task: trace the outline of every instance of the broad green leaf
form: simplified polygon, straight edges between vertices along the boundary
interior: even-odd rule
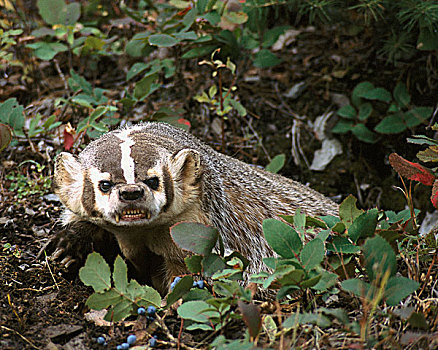
[[[103,310],[101,309],[107,308],[112,305],[115,305],[120,302],[123,298],[120,293],[119,293],[113,289],[110,289],[105,291],[101,293],[94,293],[87,299],[86,304],[90,309],[99,310]]]
[[[278,173],[283,167],[284,166],[286,157],[285,154],[279,154],[278,156],[277,154],[265,168],[266,171],[269,171],[273,173]]]
[[[206,255],[210,254],[217,241],[219,233],[217,229],[213,227],[198,223],[182,222],[171,227],[170,233],[175,243],[181,248],[199,255]]]
[[[197,34],[193,31],[188,31],[190,32],[180,32],[173,34],[175,38],[176,38],[182,41],[183,40],[192,40],[192,41],[197,39],[198,38]]]
[[[320,219],[324,221],[327,225],[330,229],[331,228],[336,225],[336,224],[340,222],[340,218],[339,218],[335,216],[328,215],[326,216],[321,216]]]
[[[149,74],[144,77],[138,82],[137,82],[135,87],[134,90],[134,96],[137,100],[141,100],[140,101],[144,99],[154,91],[152,85],[156,80],[158,76],[158,73],[152,73],[154,74]]]
[[[283,322],[282,327],[285,329],[290,329],[295,328],[299,325],[310,324],[315,324],[322,328],[326,328],[330,326],[331,322],[329,318],[325,316],[321,313],[308,313],[298,314],[294,313],[288,318]]]
[[[298,208],[293,216],[293,224],[296,229],[301,233],[304,233],[306,224],[306,215],[300,212],[302,211]]]
[[[359,120],[364,121],[368,119],[368,118],[371,114],[373,109],[371,103],[367,102],[362,104],[361,104],[359,108]]]
[[[10,98],[4,102],[0,104],[0,121],[6,124],[13,129],[14,133],[21,135],[25,120],[24,115],[24,107],[19,104],[16,98]]]
[[[209,277],[210,277],[217,272],[222,270],[227,267],[223,260],[219,255],[213,253],[213,254],[206,255],[202,261],[204,276]]]
[[[287,30],[292,27],[288,26],[277,26],[273,28],[268,30],[264,33],[263,38],[262,47],[264,48],[268,48],[275,44],[280,36],[281,35]]]
[[[372,238],[368,238],[362,248],[362,251],[365,258],[365,264],[366,268],[370,281],[377,280],[381,280],[388,269],[391,277],[395,275],[397,268],[396,256],[390,244],[383,238],[379,236],[376,236]]]
[[[337,111],[337,113],[338,115],[344,118],[349,119],[355,119],[357,115],[357,113],[354,107],[350,105],[346,105],[342,107]]]
[[[223,17],[226,20],[234,24],[242,24],[248,21],[248,15],[244,12],[233,12],[235,11],[229,12],[227,10]]]
[[[353,242],[357,242],[358,239],[373,236],[375,232],[377,224],[377,221],[379,213],[377,209],[372,209],[362,214],[353,221],[352,225],[348,229],[348,233]]]
[[[321,273],[321,277],[317,284],[316,284],[312,287],[314,290],[321,291],[325,291],[334,286],[334,284],[335,286],[339,276],[337,274],[326,271],[322,271]]]
[[[360,93],[358,96],[364,98],[373,100],[377,100],[385,102],[390,102],[392,99],[390,92],[383,88],[374,88],[374,89]]]
[[[185,328],[190,331],[195,330],[210,331],[214,331],[214,329],[211,325],[207,324],[198,323],[194,323],[190,325]]]
[[[361,103],[361,100],[360,95],[369,91],[373,89],[374,89],[374,85],[372,83],[365,81],[366,82],[359,83],[354,89],[352,95],[352,102],[354,106],[359,107]]]
[[[256,67],[261,68],[265,68],[272,67],[280,63],[282,61],[275,54],[270,51],[266,49],[262,49],[254,55],[253,65]]]
[[[122,293],[125,293],[127,288],[128,283],[127,272],[127,266],[123,259],[118,255],[115,260],[114,264],[113,279],[115,288]]]
[[[375,287],[368,283],[358,279],[349,279],[341,282],[341,287],[345,290],[357,296],[357,297],[364,298],[368,300],[372,300],[376,294],[377,291]]]
[[[297,232],[291,227],[285,223],[278,220],[272,219],[267,219],[263,221],[263,229],[264,235],[268,243],[273,250],[281,256],[285,258],[292,258],[297,257],[302,247],[302,243],[300,238]]]
[[[386,302],[389,306],[396,306],[400,301],[406,297],[411,294],[419,288],[419,283],[415,281],[405,277],[399,276],[395,276],[390,278],[386,286],[385,290],[384,295]]]
[[[166,302],[168,308],[172,305],[186,294],[189,292],[193,285],[193,277],[189,275],[181,278],[176,284],[172,291],[168,294]]]
[[[338,253],[348,254],[352,254],[356,253],[360,251],[360,248],[351,243],[348,239],[349,238],[337,236],[327,243],[327,250],[332,251]]]
[[[438,146],[429,146],[428,148],[422,151],[419,151],[417,154],[417,158],[423,162],[438,162]]]
[[[360,215],[365,212],[363,210],[359,210],[356,205],[357,201],[357,200],[354,196],[350,195],[340,204],[339,211],[340,218],[347,228],[349,228],[355,219],[360,216]]]
[[[374,129],[377,132],[384,134],[392,134],[399,133],[405,130],[406,130],[406,125],[404,121],[404,113],[402,112],[397,112],[397,113],[390,115],[386,117],[379,123],[378,123]]]
[[[358,139],[361,141],[369,143],[375,143],[377,140],[377,136],[371,131],[363,124],[359,123],[361,124],[356,124],[351,130],[352,132],[356,137]]]
[[[60,24],[73,26],[77,22],[80,17],[80,3],[72,2],[74,3],[67,4],[62,0],[38,0],[37,5],[39,9],[39,12],[45,22],[51,25]]]
[[[324,248],[324,244],[321,240],[316,238],[307,243],[303,248],[300,254],[300,258],[301,262],[306,270],[306,271],[310,271],[310,270],[318,265],[323,261],[325,252]]]
[[[431,117],[433,112],[433,108],[431,107],[415,107],[404,114],[406,125],[409,127],[413,127],[418,125],[426,121]]]
[[[395,100],[400,107],[402,107],[407,108],[410,102],[411,98],[404,83],[399,82],[394,89],[393,95]]]
[[[282,286],[287,285],[301,285],[301,284],[305,277],[305,271],[301,269],[295,269],[295,267],[287,265],[279,266],[273,274],[273,281],[277,280]],[[267,288],[268,281],[263,286]],[[267,281],[270,279],[268,277]]]
[[[202,267],[201,263],[202,259],[202,256],[197,255],[193,255],[193,256],[186,257],[184,260],[186,265],[188,269],[191,273],[199,273],[202,271]]]
[[[204,45],[199,47],[191,49],[184,53],[181,57],[183,59],[187,59],[203,57],[203,56],[210,55],[216,48],[217,50],[217,45]]]
[[[354,126],[354,122],[352,120],[348,120],[340,119],[337,123],[332,129],[331,131],[334,133],[344,134],[345,133],[352,130]]]
[[[109,267],[102,256],[98,252],[94,252],[88,255],[85,265],[79,270],[79,276],[81,280],[85,285],[93,287],[95,292],[102,292],[107,289],[111,288],[111,272]]]
[[[0,124],[0,152],[4,150],[10,143],[12,139],[12,130],[8,125],[4,124]]]
[[[247,115],[247,111],[245,107],[240,103],[241,102],[233,99],[230,99],[230,103],[233,107],[238,113],[240,117],[244,117]]]
[[[318,274],[304,280],[300,283],[300,287],[303,288],[311,288],[313,287],[321,280],[322,276],[322,275],[318,273]]]
[[[149,38],[149,44],[152,45],[160,47],[170,47],[174,46],[179,43],[180,40],[174,37],[167,34],[152,34]]]
[[[137,62],[139,63],[135,63],[129,70],[127,74],[126,80],[130,80],[131,79],[145,70],[150,67],[150,65],[149,63]]]
[[[221,15],[216,11],[211,11],[202,16],[199,17],[203,19],[204,19],[210,23],[211,25],[216,26],[221,20]]]
[[[121,301],[114,305],[114,309],[113,307],[105,316],[103,320],[116,322],[121,320],[129,316],[133,313],[133,305],[130,301],[126,299],[122,299]]]
[[[177,312],[180,317],[184,319],[191,320],[196,322],[210,324],[210,318],[214,317],[218,317],[220,316],[218,312],[212,310],[212,306],[204,301],[197,300],[199,301],[189,301],[184,303],[178,307]]]
[[[131,299],[134,299],[137,304],[143,306],[147,306],[152,305],[160,308],[161,302],[161,297],[159,293],[155,289],[151,287],[146,285],[142,286],[135,280],[131,280],[127,286],[127,293]]]

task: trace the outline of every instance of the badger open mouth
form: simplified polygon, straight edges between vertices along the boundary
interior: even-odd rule
[[[119,214],[118,212],[115,216],[115,220],[118,224],[121,220],[124,221],[134,221],[141,220],[145,218],[150,220],[151,215],[152,214],[148,211],[141,209],[125,209]]]

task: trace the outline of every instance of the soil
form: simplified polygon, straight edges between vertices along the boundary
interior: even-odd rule
[[[433,54],[394,66],[385,65],[368,44],[370,40],[366,32],[359,37],[349,37],[335,26],[331,28],[300,28],[301,33],[294,44],[278,53],[284,61],[275,68],[263,70],[247,69],[247,63],[238,61],[237,93],[250,114],[245,119],[234,115],[225,122],[225,145],[221,144],[220,119],[192,99],[195,95],[212,84],[211,72],[207,66],[199,66],[187,61],[182,62],[181,84],[166,87],[160,94],[153,95],[144,106],[129,117],[135,121],[165,105],[171,108],[184,108],[183,116],[192,123],[191,132],[216,148],[247,162],[264,166],[277,154],[286,153],[287,162],[281,174],[308,184],[338,202],[351,193],[358,197],[360,206],[364,208],[378,207],[397,211],[406,207],[403,195],[392,187],[401,185],[386,159],[393,150],[412,161],[418,148],[406,145],[405,137],[414,131],[381,138],[376,144],[364,144],[350,135],[335,136],[342,142],[343,154],[335,158],[323,172],[310,171],[308,165],[321,143],[311,125],[323,113],[337,110],[336,98],[349,97],[356,83],[367,80],[391,89],[400,78],[410,79],[416,105],[430,105],[435,103],[438,79],[437,57]],[[147,344],[149,335],[158,334],[158,348],[173,348],[178,337],[185,346],[205,348],[211,339],[206,333],[180,332],[181,322],[173,308],[162,315],[164,326],[157,326],[136,318],[110,326],[100,324],[95,314],[88,321],[85,315],[91,311],[84,304],[92,290],[81,283],[77,277],[66,274],[61,262],[50,260],[45,249],[50,241],[61,229],[58,221],[62,208],[50,189],[30,194],[32,186],[44,184],[33,163],[19,164],[30,159],[46,167],[41,173],[50,177],[53,173],[53,158],[63,147],[58,135],[39,136],[31,141],[22,138],[1,153],[0,242],[0,349],[101,349],[95,338],[105,334],[109,348],[114,348],[135,331],[139,344]],[[26,82],[15,77],[19,72],[12,69],[1,90],[1,100],[16,96],[20,103],[46,115],[54,113],[54,99],[65,94],[63,77],[59,73],[54,62],[32,61],[35,70]],[[100,60],[94,84],[109,90],[108,94],[119,99],[126,86],[124,69],[132,65],[112,56]],[[427,72],[431,89],[428,93],[421,93],[415,88],[425,72],[420,63],[428,60],[436,62]],[[414,194],[415,205],[424,211],[431,210],[428,188],[422,187]],[[292,86],[304,81],[306,88],[297,99],[285,96]],[[229,338],[241,335],[243,326],[235,321],[224,331]],[[11,185],[19,182],[19,175],[31,183],[31,187],[19,192],[11,189]],[[300,137],[296,150],[298,158],[295,162],[292,156],[292,140],[298,133]],[[80,74],[85,74],[85,61],[77,61],[73,63]],[[77,117],[69,110],[65,121],[77,123]],[[339,306],[347,306],[350,301],[346,296]],[[224,85],[231,83],[231,77],[224,75]],[[430,325],[436,327],[436,309]],[[431,134],[422,127],[416,133]],[[430,277],[437,280],[436,266]],[[334,116],[328,122],[332,126],[338,117]],[[68,67],[61,65],[63,72],[68,75]],[[327,339],[326,348],[334,347]],[[269,306],[264,305],[264,312],[269,313]],[[356,343],[353,336],[348,343]],[[104,67],[114,67],[110,72]],[[56,59],[61,63],[65,57]]]

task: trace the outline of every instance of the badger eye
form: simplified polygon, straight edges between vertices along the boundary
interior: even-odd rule
[[[158,177],[152,177],[150,178],[145,180],[144,182],[147,186],[153,190],[157,190],[159,186],[159,181]]]
[[[110,181],[102,180],[104,181],[100,181],[99,185],[99,189],[104,193],[106,193],[110,191],[113,186],[113,185]]]

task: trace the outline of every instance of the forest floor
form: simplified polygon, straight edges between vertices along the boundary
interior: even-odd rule
[[[398,211],[405,207],[404,196],[393,186],[400,186],[400,181],[386,160],[390,153],[395,151],[412,160],[418,148],[407,148],[404,133],[391,136],[384,141],[374,144],[363,144],[351,135],[339,136],[343,151],[322,171],[308,170],[314,154],[321,145],[314,128],[316,118],[330,111],[336,111],[359,81],[371,80],[375,85],[391,87],[401,76],[414,79],[419,69],[406,62],[396,67],[384,65],[369,49],[367,33],[363,33],[361,38],[341,36],[336,28],[330,29],[300,28],[296,40],[281,52],[283,63],[273,69],[263,70],[252,69],[239,76],[236,83],[240,100],[249,112],[247,117],[228,118],[225,127],[225,152],[247,162],[264,166],[277,154],[284,153],[287,160],[281,174],[305,183],[339,202],[349,194],[354,194],[363,208],[377,207]],[[171,348],[176,345],[174,339],[179,339],[185,348],[206,348],[206,334],[180,331],[181,323],[173,309],[163,315],[165,327],[147,324],[144,320],[135,318],[110,326],[102,323],[84,304],[92,289],[83,285],[77,277],[64,275],[62,265],[46,256],[44,249],[49,241],[61,229],[58,221],[62,209],[61,204],[49,189],[44,189],[44,178],[39,175],[53,174],[53,159],[63,146],[58,134],[39,137],[30,144],[27,140],[22,140],[1,153],[0,238],[0,349],[99,349],[95,339],[103,334],[107,336],[109,349],[120,343],[130,334],[136,332],[139,344],[147,344],[147,334],[158,334],[158,348]],[[193,100],[194,96],[208,87],[212,80],[208,67],[184,63],[181,86],[169,86],[166,98],[153,94],[142,111],[137,111],[137,120],[164,105],[185,110],[182,116],[192,124],[191,132],[219,150],[223,149],[221,141],[220,119]],[[49,116],[53,109],[53,101],[64,94],[64,80],[52,63],[35,63],[40,71],[39,93],[34,92],[37,82],[26,85],[17,77],[10,77],[0,86],[1,100],[13,97]],[[435,307],[435,315],[429,315],[430,331],[415,330],[405,332],[396,347],[408,348],[413,340],[417,347],[430,348],[437,345],[437,316]],[[111,72],[104,68],[113,65],[115,58],[109,58],[99,68],[99,86],[109,90],[109,95],[119,96],[123,90],[124,72],[117,63]],[[430,210],[428,189],[423,186],[415,194],[416,205],[425,211]],[[340,348],[360,348],[364,346],[352,335]],[[431,105],[432,95],[417,93],[417,104]],[[234,322],[224,333],[239,337],[242,328]],[[298,83],[303,83],[305,87],[299,96],[292,96],[290,89]],[[317,340],[304,344],[294,344],[305,348],[316,348]],[[429,277],[433,280],[438,280],[438,269],[434,266]],[[35,163],[21,163],[31,159],[46,168],[39,173]],[[334,116],[328,121],[332,126],[338,117]],[[333,343],[327,342],[326,348],[334,348]],[[37,184],[42,190],[32,192]],[[78,62],[79,74],[81,65],[87,62]],[[348,305],[347,299],[339,305]],[[271,307],[264,305],[265,313]]]

